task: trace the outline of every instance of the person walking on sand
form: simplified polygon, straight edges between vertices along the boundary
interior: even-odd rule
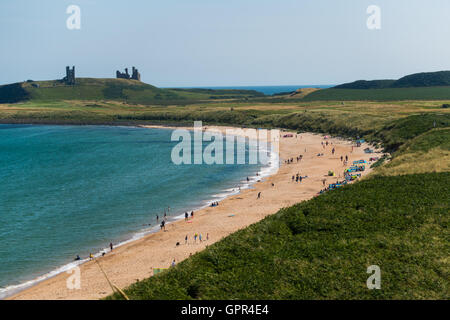
[[[109,245],[110,247],[110,251],[113,251],[113,245],[111,241]]]
[[[325,186],[326,182],[326,179],[323,179],[322,182],[323,182],[323,186]]]
[[[165,221],[163,220],[160,225],[162,231],[164,229],[165,232]]]
[[[195,217],[194,216],[194,211],[191,211],[191,218]]]
[[[199,234],[199,241],[202,242],[202,236],[203,235]]]
[[[196,243],[197,238],[198,236],[196,232],[194,235],[194,242]]]
[[[188,235],[186,235],[185,238],[185,244],[189,243],[188,242]]]
[[[258,192],[257,199],[260,199],[261,195],[261,192]]]
[[[185,212],[185,221],[189,220],[188,219],[188,214],[189,213]]]

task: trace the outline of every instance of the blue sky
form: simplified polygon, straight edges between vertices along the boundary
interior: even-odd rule
[[[28,79],[39,80],[62,78],[66,65],[76,65],[78,77],[114,77],[117,69],[135,66],[141,71],[143,81],[159,86],[216,86],[333,84],[362,79],[398,78],[407,74],[425,71],[450,70],[450,0],[199,0],[132,0],[128,1],[102,0],[0,0],[0,84],[21,81]],[[81,30],[68,30],[66,8],[73,3],[81,8]],[[368,6],[373,4],[381,7],[381,30],[369,30],[366,25]]]

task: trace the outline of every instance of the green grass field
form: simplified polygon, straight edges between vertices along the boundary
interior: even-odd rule
[[[420,87],[398,88],[368,89],[340,89],[330,88],[316,91],[306,96],[303,100],[308,101],[354,101],[358,100],[363,101],[389,101],[412,100],[450,100],[450,86],[439,86],[437,87]]]

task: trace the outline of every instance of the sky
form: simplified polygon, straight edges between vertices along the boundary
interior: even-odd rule
[[[362,79],[396,79],[410,73],[444,70],[450,70],[450,0],[212,0],[132,0],[128,1],[108,0],[0,0],[0,84],[28,80],[50,80],[64,77],[66,65],[76,65],[76,77],[113,78],[116,70],[134,66],[139,69],[143,81],[160,87],[289,85],[330,85]],[[71,4],[80,7],[80,29],[67,29],[66,21],[71,16],[65,12]],[[380,29],[369,29],[366,24],[369,17],[367,9],[371,4],[380,7]]]

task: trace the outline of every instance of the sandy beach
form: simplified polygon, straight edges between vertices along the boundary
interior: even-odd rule
[[[280,167],[277,173],[254,184],[252,188],[246,189],[221,201],[219,206],[205,208],[195,212],[194,217],[187,221],[181,220],[168,224],[165,231],[159,231],[132,242],[116,248],[97,260],[113,284],[120,288],[124,288],[135,282],[153,276],[153,268],[168,268],[174,259],[178,263],[215,242],[238,230],[246,227],[283,208],[316,196],[323,187],[323,179],[326,179],[326,185],[343,179],[344,169],[351,166],[353,161],[363,159],[367,161],[372,157],[379,157],[382,151],[370,154],[363,153],[368,144],[356,147],[349,141],[336,138],[325,139],[322,135],[306,133],[284,137],[285,132],[281,132],[280,145]],[[110,286],[96,262],[90,261],[80,265],[81,277],[81,289],[67,289],[67,280],[72,274],[63,273],[39,283],[9,298],[21,300],[26,299],[98,299],[113,293]],[[292,176],[298,173],[305,178],[302,182],[292,181]],[[345,167],[339,157],[348,155],[348,163]],[[198,240],[194,242],[195,233],[203,235],[202,243]],[[208,129],[222,131],[228,128],[208,126]],[[329,170],[334,170],[336,177],[327,176]],[[362,175],[365,176],[371,171],[368,165]],[[284,160],[293,158],[293,164],[286,164]],[[296,161],[298,155],[303,155],[302,161]],[[326,141],[330,144],[324,148],[321,144]],[[336,154],[331,155],[333,146]],[[259,192],[262,197],[256,199]],[[185,244],[186,235],[189,243]],[[319,153],[325,154],[319,157]],[[177,241],[180,245],[176,246]]]

